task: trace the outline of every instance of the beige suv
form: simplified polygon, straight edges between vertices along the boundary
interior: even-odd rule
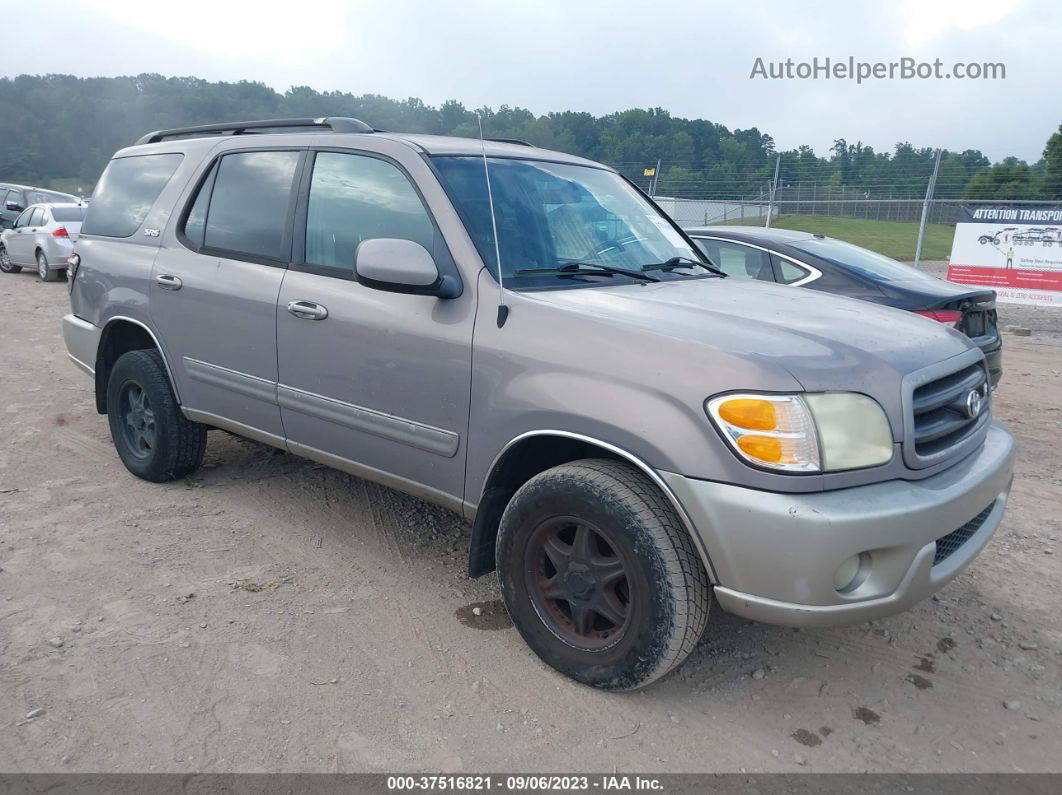
[[[904,609],[943,586],[976,557],[1001,522],[1011,480],[1013,437],[993,419],[983,353],[959,332],[905,312],[779,286],[724,278],[673,222],[623,176],[597,163],[524,144],[378,132],[353,119],[244,122],[155,132],[115,155],[96,188],[73,259],[71,310],[63,325],[70,358],[95,380],[96,407],[107,416],[118,455],[133,474],[157,482],[183,477],[200,465],[210,428],[224,429],[442,504],[472,523],[469,569],[473,577],[497,570],[504,600],[521,635],[546,663],[582,682],[611,690],[644,686],[681,663],[706,629],[711,590],[724,611],[791,626],[863,621]]]

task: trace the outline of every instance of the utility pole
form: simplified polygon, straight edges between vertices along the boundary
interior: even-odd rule
[[[925,199],[923,204],[917,240],[914,264],[915,267],[919,267],[926,223],[927,223],[929,205],[933,195],[938,174],[942,150],[938,148],[936,154],[933,171],[928,183]]]
[[[770,188],[769,195],[769,200],[767,216],[765,224],[765,228],[769,228],[771,223],[779,176],[781,155],[778,153],[773,181]]]

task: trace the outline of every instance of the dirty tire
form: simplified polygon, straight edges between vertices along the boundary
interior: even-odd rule
[[[184,418],[173,392],[162,357],[156,349],[130,351],[119,357],[110,374],[107,391],[108,422],[117,452],[128,470],[137,477],[154,482],[164,482],[185,477],[201,465],[206,448],[207,427]],[[122,402],[131,390],[145,395],[151,411],[153,428],[152,443],[149,450],[135,448],[124,425],[126,419]]]
[[[7,248],[0,244],[0,272],[13,274],[21,272],[22,267],[13,263],[10,258],[6,249]]]
[[[58,271],[51,269],[46,255],[41,251],[37,251],[36,258],[38,270],[38,275],[41,281],[46,282],[53,282],[58,281],[59,275]]]
[[[632,465],[615,460],[587,459],[555,467],[532,478],[517,491],[503,513],[496,544],[497,571],[505,604],[524,640],[548,665],[579,682],[607,690],[628,690],[645,686],[680,665],[692,651],[706,627],[710,597],[708,577],[691,538],[668,501],[652,481]],[[550,587],[534,585],[551,577],[552,563],[539,564],[535,538],[545,529],[573,518],[600,529],[607,538],[605,551],[626,560],[629,584],[626,627],[611,645],[592,647],[571,640],[571,628],[559,627],[554,610],[541,597]],[[562,614],[567,603],[574,628],[577,604],[564,597],[553,601]],[[576,586],[581,599],[589,587],[580,582]],[[594,593],[602,587],[596,582],[590,589]]]

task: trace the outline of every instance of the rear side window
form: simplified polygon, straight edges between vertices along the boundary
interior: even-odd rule
[[[83,234],[113,237],[128,237],[134,234],[144,221],[148,213],[183,158],[182,154],[158,154],[113,159],[105,170],[95,191],[84,221]]]
[[[695,242],[716,266],[733,278],[772,281],[774,277],[769,256],[766,252],[736,243],[726,242],[714,239],[696,239]]]
[[[396,166],[380,159],[361,155],[322,152],[317,154],[312,174],[307,214],[305,260],[309,264],[352,273],[355,252],[359,243],[371,238],[395,238],[417,242],[429,250],[433,250],[434,226],[419,196],[407,178]]]
[[[201,186],[185,225],[184,234],[193,244],[197,244],[196,236],[201,236],[202,247],[285,262],[289,254],[283,248],[293,181],[300,155],[299,151],[256,151],[230,154],[221,158],[215,170]]]
[[[38,207],[34,209],[28,225],[31,227],[38,227],[44,225],[45,221],[44,216],[45,216],[45,212],[43,208]]]

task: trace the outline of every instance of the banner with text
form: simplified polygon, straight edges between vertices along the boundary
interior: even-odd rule
[[[947,275],[949,281],[970,285],[990,287],[996,291],[1000,302],[1062,306],[1062,206],[1005,205],[963,206],[955,231]]]

